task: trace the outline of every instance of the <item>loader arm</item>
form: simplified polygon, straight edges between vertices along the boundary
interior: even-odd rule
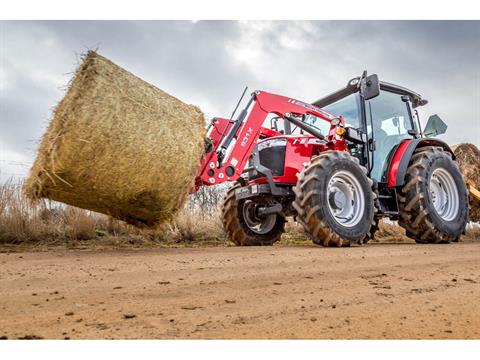
[[[207,135],[213,142],[202,158],[197,171],[194,192],[202,185],[216,185],[224,182],[237,180],[241,175],[260,135],[265,134],[265,130],[262,126],[268,114],[274,114],[302,128],[313,135],[330,142],[336,142],[335,130],[337,126],[344,126],[343,117],[338,118],[313,105],[290,98],[261,91],[255,91],[252,96],[247,106],[240,114],[237,120],[231,121],[224,119],[213,119],[212,123]],[[312,115],[330,122],[334,119],[340,119],[330,129],[329,133],[326,137],[300,120],[306,115]]]

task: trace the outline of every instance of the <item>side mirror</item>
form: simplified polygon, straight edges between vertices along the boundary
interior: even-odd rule
[[[380,94],[380,85],[378,77],[376,74],[372,74],[365,78],[364,83],[363,85],[362,83],[362,93],[365,100],[369,100],[376,97]]]
[[[429,118],[423,132],[426,137],[432,137],[443,134],[445,133],[448,127],[441,119],[438,115],[433,115],[429,117]]]

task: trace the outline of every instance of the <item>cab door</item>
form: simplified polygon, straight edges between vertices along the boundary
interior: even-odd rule
[[[379,96],[365,102],[365,117],[367,126],[368,138],[373,140],[373,145],[369,147],[373,152],[371,164],[371,177],[378,182],[387,182],[385,174],[388,166],[388,157],[393,148],[404,140],[415,138],[416,134],[416,130],[414,126],[408,101],[402,100],[402,94],[381,90]]]

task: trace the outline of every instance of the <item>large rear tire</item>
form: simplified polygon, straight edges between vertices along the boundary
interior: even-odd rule
[[[406,234],[418,243],[449,243],[458,239],[465,229],[468,219],[468,195],[464,180],[456,162],[452,160],[451,155],[440,147],[427,146],[417,149],[411,159],[406,173],[405,184],[400,192],[399,199],[400,218],[399,223],[406,230]]]
[[[284,232],[285,218],[278,214],[271,214],[259,219],[255,214],[255,207],[260,204],[250,199],[237,200],[235,196],[235,190],[241,186],[237,184],[229,189],[225,197],[222,209],[222,217],[224,229],[232,242],[238,246],[260,246],[271,245],[280,240],[282,233]]]
[[[297,219],[303,226],[305,230],[316,244],[324,246],[348,246],[352,243],[362,244],[374,236],[369,232],[375,224],[374,219],[375,206],[374,205],[375,195],[372,189],[372,180],[367,177],[367,170],[359,165],[359,161],[346,152],[334,151],[327,151],[313,158],[298,175],[298,182],[294,188],[295,196],[293,206],[297,212]]]

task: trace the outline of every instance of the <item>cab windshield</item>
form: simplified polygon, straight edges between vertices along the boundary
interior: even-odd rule
[[[323,107],[324,110],[335,116],[343,116],[346,126],[356,128],[361,128],[359,99],[358,94],[351,94],[333,103]]]

